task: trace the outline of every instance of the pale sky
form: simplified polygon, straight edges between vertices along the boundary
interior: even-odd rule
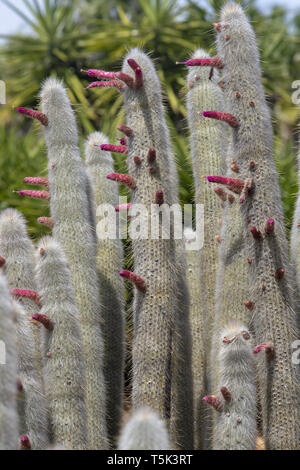
[[[0,1],[0,34],[7,34],[18,31],[25,27],[24,22],[11,10],[4,4]],[[272,6],[277,5],[283,5],[292,12],[300,11],[300,0],[257,0],[257,5],[264,11],[269,11]],[[27,9],[22,0],[9,0],[20,9],[25,12],[27,12]],[[37,0],[42,6],[45,0]],[[204,3],[200,0],[199,0],[199,4]]]

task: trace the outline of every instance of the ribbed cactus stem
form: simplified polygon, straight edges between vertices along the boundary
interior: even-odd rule
[[[19,397],[21,410],[20,423],[20,434],[28,434],[33,450],[45,449],[49,444],[47,403],[45,398],[42,372],[43,364],[40,327],[29,321],[30,316],[37,313],[37,287],[34,280],[35,252],[33,245],[27,234],[25,220],[19,212],[8,208],[0,216],[0,253],[6,258],[5,271],[10,289],[17,289],[19,302],[15,306],[17,313],[17,339],[18,361],[18,374],[22,384],[23,390]]]
[[[15,319],[15,314],[9,292],[7,282],[3,274],[0,274],[0,339],[5,348],[5,363],[0,363],[0,450],[17,450],[18,426],[17,399],[16,391],[17,371],[17,341]]]
[[[174,247],[172,240],[152,240],[149,233],[149,238],[145,240],[133,239],[133,248],[135,264],[135,273],[145,281],[147,288],[145,293],[137,291],[134,308],[135,334],[133,341],[133,404],[136,409],[146,405],[159,412],[161,419],[169,418],[170,396],[169,372],[170,360],[171,328],[173,324],[175,303],[174,294],[176,287],[175,277],[172,275],[174,259],[173,251]],[[133,74],[142,67],[144,79],[144,86],[138,90],[127,88],[124,93],[127,124],[133,131],[132,136],[128,138],[129,173],[137,184],[132,196],[132,203],[144,204],[149,209],[155,201],[156,191],[165,189],[167,181],[161,182],[157,172],[155,178],[148,168],[149,164],[147,157],[150,149],[155,148],[157,152],[157,163],[159,170],[167,166],[167,156],[168,144],[165,136],[166,132],[160,93],[160,84],[154,68],[149,58],[138,49],[132,49],[124,60],[123,73]],[[134,162],[134,156],[138,156],[142,163],[137,166]],[[166,196],[166,202],[170,202],[170,198]]]
[[[298,160],[298,193],[297,200],[294,213],[292,230],[291,233],[291,262],[293,265],[296,272],[296,285],[300,291],[300,151],[299,149]],[[300,311],[300,300],[298,300],[298,308]],[[300,323],[298,320],[298,326]]]
[[[124,300],[124,284],[119,274],[123,264],[123,249],[122,242],[117,235],[116,239],[97,239],[97,266],[99,277],[99,281],[102,287],[100,291],[100,299],[102,307],[104,343],[104,373],[107,393],[106,402],[106,409],[108,433],[111,442],[114,446],[120,431],[122,417],[123,401],[124,377],[125,349],[125,323]],[[85,146],[86,167],[92,182],[97,208],[104,204],[110,204],[113,208],[119,201],[119,187],[107,180],[106,175],[113,170],[113,158],[109,152],[100,150],[94,146],[109,142],[107,137],[101,133],[95,132],[88,137]],[[120,206],[119,211],[124,210]]]
[[[33,119],[35,119],[39,121],[43,126],[47,126],[48,124],[48,120],[47,116],[43,113],[39,112],[38,111],[26,108],[17,108],[17,112],[21,114],[25,115]]]
[[[51,216],[54,222],[53,233],[54,238],[59,242],[67,258],[71,272],[71,280],[75,293],[75,302],[80,315],[83,352],[85,363],[85,382],[88,440],[88,448],[96,450],[107,449],[108,445],[107,440],[105,402],[106,398],[103,371],[103,349],[102,326],[98,279],[96,265],[96,250],[95,235],[91,227],[93,220],[91,202],[88,189],[88,179],[84,164],[80,156],[78,145],[78,137],[75,116],[66,90],[58,79],[50,78],[45,82],[41,91],[41,99],[42,111],[48,116],[49,126],[43,129],[48,150],[49,170],[49,180],[51,191]]]
[[[220,393],[215,396],[215,401],[210,403],[217,409],[216,421],[214,430],[213,445],[213,450],[255,450],[256,446],[257,431],[256,416],[256,384],[255,380],[256,374],[255,364],[251,346],[250,335],[246,327],[236,321],[226,327],[219,338],[220,346],[218,362],[219,362],[219,387]]]
[[[46,329],[45,340],[47,355],[45,370],[45,381],[51,417],[51,431],[55,443],[63,445],[67,450],[78,450],[87,448],[87,438],[85,400],[84,364],[80,330],[79,313],[75,305],[73,289],[71,285],[70,274],[66,258],[59,244],[53,238],[45,237],[39,242],[39,253],[36,270],[36,276],[37,284],[43,300],[43,306],[39,315],[32,315],[32,319],[42,323]]]
[[[202,398],[205,391],[205,347],[207,342],[205,336],[205,324],[207,320],[204,316],[203,303],[198,300],[202,298],[203,290],[203,285],[200,281],[202,268],[199,253],[192,250],[186,250],[186,259],[187,263],[186,272],[187,279],[190,296],[190,314],[192,338],[192,363],[193,383],[194,405],[194,421],[195,443],[195,448],[199,449],[203,447],[203,439],[205,428],[204,421],[206,414],[202,402]],[[196,233],[190,228],[185,228],[185,240],[188,245],[195,239]]]
[[[153,412],[150,408],[145,407],[136,411],[135,411],[123,428],[119,441],[118,450],[169,450],[170,448],[168,433],[165,423],[161,420],[157,413]]]
[[[219,220],[222,214],[222,206],[203,176],[225,172],[226,144],[227,140],[226,131],[226,125],[220,122],[206,119],[198,112],[207,109],[217,109],[222,110],[224,106],[222,90],[218,87],[219,73],[217,69],[210,79],[210,70],[201,64],[197,67],[193,67],[188,71],[187,82],[193,81],[194,85],[187,94],[187,102],[188,120],[190,132],[190,144],[196,193],[196,204],[204,204],[204,248],[199,252],[187,253],[188,259],[192,256],[199,258],[199,294],[198,305],[196,310],[198,317],[192,314],[193,355],[196,362],[204,353],[197,349],[204,347],[208,351],[215,312],[216,276],[218,264],[218,246],[215,240],[219,230]],[[204,372],[204,366],[195,362],[193,366],[194,376],[194,389],[195,401],[197,408],[195,418],[195,424],[197,432],[196,439],[196,448],[199,449],[205,445],[203,441],[205,432],[202,398],[204,393],[209,393],[208,389],[203,390],[203,381],[207,388],[208,377],[200,377]],[[205,61],[211,60],[208,54],[200,49],[194,52],[191,60],[198,61],[199,57]],[[205,346],[201,346],[199,328],[207,331],[205,338]],[[226,201],[227,197],[225,190],[215,188],[218,195]],[[193,300],[195,286],[190,286],[190,293]],[[205,365],[206,375],[208,370],[208,361]]]
[[[271,361],[266,362],[262,355],[259,364],[259,378],[265,442],[267,449],[299,449],[299,402],[297,370],[291,359],[291,345],[297,339],[291,289],[294,273],[288,261],[288,251],[279,185],[273,157],[272,125],[261,79],[259,55],[254,32],[242,8],[234,3],[229,3],[221,10],[221,24],[226,25],[217,35],[217,45],[218,55],[224,63],[223,74],[224,92],[228,102],[228,111],[235,116],[239,126],[232,131],[232,152],[240,170],[240,179],[254,178],[255,190],[247,196],[244,203],[241,207],[244,223],[247,254],[253,261],[249,266],[251,299],[254,305],[253,324],[257,343],[262,343],[268,341],[273,343],[276,352]],[[270,217],[276,221],[276,229],[273,235],[263,234],[265,223]],[[285,276],[278,282],[274,275],[278,268],[285,268]],[[255,162],[255,173],[251,162]],[[235,92],[239,93],[238,100]]]

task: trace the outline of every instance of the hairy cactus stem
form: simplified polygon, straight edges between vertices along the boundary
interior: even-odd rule
[[[21,297],[28,298],[36,303],[36,305],[40,307],[41,305],[40,297],[37,292],[30,290],[16,289],[12,289],[11,291],[11,295],[13,295],[17,297]]]
[[[28,436],[21,436],[20,441],[20,450],[31,450],[31,444],[30,440]]]
[[[40,185],[45,187],[45,188],[49,189],[49,182],[48,178],[38,177],[26,177],[25,179],[24,177],[23,183],[31,185]]]
[[[29,197],[35,199],[40,199],[48,201],[50,200],[50,193],[47,191],[43,191],[25,190],[22,190],[18,191],[12,191],[15,193],[21,195],[19,196]]]
[[[219,69],[223,69],[223,64],[221,60],[217,57],[212,57],[214,58],[196,59],[190,59],[184,62],[176,62],[177,65],[196,66],[204,66],[215,67]]]
[[[224,191],[225,190],[219,187],[215,187],[217,188],[213,188],[213,189],[216,194],[221,200],[225,202],[227,199],[227,193]]]
[[[237,129],[239,126],[238,121],[236,117],[229,113],[226,113],[214,111],[205,111],[201,113],[198,114],[202,114],[205,117],[214,119],[219,120],[225,122],[231,126],[232,128]]]
[[[130,203],[126,204],[123,204],[116,206],[115,211],[118,212],[125,212],[129,211],[129,210],[132,206],[132,204]]]
[[[37,219],[37,222],[42,225],[47,226],[47,227],[52,229],[54,226],[54,222],[52,218],[46,217],[42,217]]]
[[[150,148],[148,154],[147,159],[149,163],[154,163],[156,160],[156,150],[154,148]]]
[[[161,190],[160,190],[156,192],[156,196],[155,203],[156,204],[160,206],[160,205],[164,204],[164,192]]]
[[[113,80],[109,81],[103,81],[93,82],[90,84],[85,88],[86,90],[96,88],[115,88],[119,90],[119,91],[123,91],[124,87],[124,84],[119,80]]]
[[[257,355],[260,351],[265,350],[265,352],[268,357],[272,357],[273,356],[275,351],[274,348],[273,344],[271,342],[267,342],[257,346],[253,351],[253,354]]]
[[[221,412],[223,409],[223,405],[220,399],[217,395],[209,395],[211,396],[207,396],[203,397],[202,401],[212,406],[216,411]]]
[[[5,264],[6,262],[5,257],[4,259],[1,255],[0,257],[0,268],[2,268]]]
[[[140,292],[145,293],[146,291],[146,284],[144,280],[142,277],[136,274],[126,270],[124,270],[120,272],[120,276],[127,280],[133,284],[135,285],[135,286]]]
[[[208,182],[213,183],[222,184],[226,186],[229,190],[237,194],[241,194],[245,185],[244,181],[239,179],[225,177],[215,176],[207,176],[206,178]]]
[[[34,314],[30,319],[30,321],[37,322],[43,325],[48,331],[52,331],[54,327],[54,325],[50,318],[46,315],[40,314]]]
[[[251,233],[253,237],[256,241],[261,241],[262,239],[262,235],[260,231],[255,227],[251,227],[250,230]]]
[[[265,225],[265,226],[264,230],[267,235],[271,235],[274,231],[275,227],[275,223],[274,219],[270,218],[271,219],[268,219]]]
[[[100,148],[102,151],[106,151],[115,153],[128,154],[128,147],[126,146],[120,146],[108,144],[105,144],[101,145],[95,145],[95,146]]]
[[[38,111],[26,108],[17,108],[17,112],[21,114],[25,115],[33,119],[37,119],[42,125],[47,126],[48,126],[48,118],[44,113],[38,112]]]
[[[124,184],[130,188],[131,189],[135,189],[136,187],[136,183],[134,179],[129,175],[125,174],[112,173],[108,175],[107,174],[107,179],[118,182],[119,183]]]
[[[133,130],[129,127],[125,125],[120,125],[116,128],[121,132],[127,137],[132,137],[133,133]]]
[[[228,389],[227,387],[223,386],[220,390],[223,397],[226,402],[230,402],[232,398],[231,394]]]

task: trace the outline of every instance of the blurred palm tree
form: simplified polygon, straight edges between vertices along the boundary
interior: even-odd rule
[[[185,97],[186,90],[184,69],[175,65],[176,60],[187,58],[195,48],[202,47],[214,54],[214,33],[212,24],[225,0],[208,0],[199,7],[199,2],[186,0],[113,0],[109,2],[102,0],[44,0],[42,8],[36,0],[22,0],[26,9],[24,14],[11,0],[0,0],[21,16],[29,28],[29,32],[9,35],[0,50],[0,70],[7,85],[8,105],[0,109],[0,117],[3,127],[0,147],[5,163],[5,171],[10,175],[8,184],[15,185],[31,172],[41,171],[46,163],[45,152],[36,132],[37,127],[11,112],[11,106],[35,106],[41,82],[49,75],[56,75],[65,81],[72,101],[76,108],[81,134],[85,135],[95,129],[100,129],[114,139],[117,125],[123,120],[122,99],[115,91],[110,89],[85,91],[84,87],[88,82],[79,69],[89,67],[116,70],[120,67],[122,57],[130,47],[139,46],[150,52],[156,63],[165,92],[167,108],[180,179],[180,194],[182,202],[193,202],[193,180],[187,140]],[[275,155],[280,177],[288,225],[290,224],[294,195],[296,188],[295,159],[295,130],[299,112],[291,101],[291,83],[300,77],[299,37],[300,27],[300,15],[292,23],[288,21],[284,10],[276,7],[270,15],[264,15],[257,9],[255,0],[241,2],[246,6],[259,40],[263,64],[264,83],[274,118],[275,144]],[[33,227],[37,229],[34,220],[37,206],[35,201],[17,202],[16,198],[7,193],[7,182],[0,181],[0,196],[6,198],[3,204],[18,205],[23,204],[23,208]],[[124,167],[124,159],[116,155],[116,168]]]

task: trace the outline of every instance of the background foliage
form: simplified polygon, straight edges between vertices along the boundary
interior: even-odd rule
[[[108,134],[113,142],[119,137],[116,126],[123,121],[122,99],[113,89],[84,91],[88,82],[80,70],[87,67],[118,70],[124,53],[132,46],[140,46],[151,53],[156,62],[165,92],[166,103],[180,178],[180,194],[182,202],[192,202],[194,193],[186,123],[185,97],[186,89],[184,68],[175,65],[175,61],[187,58],[195,48],[202,47],[214,54],[214,32],[212,25],[224,0],[209,0],[202,2],[180,0],[68,0],[45,0],[42,8],[36,0],[20,0],[25,4],[28,13],[23,14],[12,0],[0,0],[12,9],[28,23],[29,32],[16,34],[6,37],[0,48],[0,78],[7,84],[7,105],[0,108],[0,210],[9,206],[21,209],[29,221],[32,237],[38,237],[47,229],[37,226],[36,218],[47,214],[47,205],[37,201],[21,198],[11,191],[24,187],[22,181],[25,176],[46,175],[46,153],[38,125],[18,115],[12,110],[13,106],[36,106],[41,82],[51,74],[64,79],[77,113],[82,143],[86,135],[94,130],[99,129]],[[290,19],[282,8],[276,8],[268,15],[262,15],[255,1],[242,2],[247,8],[258,37],[261,52],[265,87],[273,117],[275,138],[275,158],[279,172],[287,226],[290,227],[297,188],[297,176],[296,169],[298,108],[291,102],[292,82],[300,78],[300,14]],[[124,157],[115,155],[116,169],[125,169]]]

